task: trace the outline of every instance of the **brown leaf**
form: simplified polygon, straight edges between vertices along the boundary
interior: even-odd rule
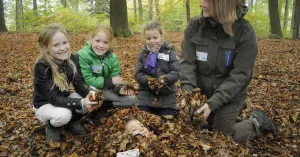
[[[130,141],[126,138],[122,140],[120,144],[119,151],[123,151],[127,150],[126,146],[129,142]]]
[[[60,142],[56,142],[52,140],[49,142],[49,145],[53,148],[59,148],[61,144]]]

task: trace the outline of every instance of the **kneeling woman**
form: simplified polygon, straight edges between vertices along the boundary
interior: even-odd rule
[[[91,91],[89,87],[85,85],[79,70],[77,70],[78,64],[78,57],[70,53],[70,46],[66,31],[61,25],[56,24],[52,24],[47,26],[40,32],[38,40],[41,55],[36,61],[34,69],[34,90],[33,99],[34,109],[36,116],[39,120],[48,124],[46,128],[46,139],[48,142],[52,140],[55,141],[61,141],[60,132],[60,128],[63,126],[74,135],[85,135],[86,133],[85,129],[78,122],[81,118],[83,114],[93,110],[93,106],[97,102],[92,102],[88,99],[91,97],[95,98],[95,92]],[[71,93],[69,85],[71,82],[77,93]]]

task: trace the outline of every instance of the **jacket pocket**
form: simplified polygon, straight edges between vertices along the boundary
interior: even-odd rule
[[[217,68],[220,74],[221,72],[222,76],[227,75],[228,75],[231,70],[233,69],[233,65],[234,55],[236,44],[234,41],[226,41],[222,43],[221,42],[219,49],[218,55],[218,59]]]
[[[197,60],[196,58],[197,64],[197,72],[202,73],[200,74],[208,75],[212,69],[211,59],[209,55],[209,40],[205,39],[204,39],[193,37],[191,40],[191,41],[195,46],[196,52],[193,53],[197,53],[196,54]]]

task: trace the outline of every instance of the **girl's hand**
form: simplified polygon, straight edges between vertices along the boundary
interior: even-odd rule
[[[134,95],[135,95],[135,91],[131,89],[127,89],[129,90],[126,90],[125,94],[129,96]]]
[[[88,111],[88,112],[92,112],[94,110],[94,106],[92,106],[97,104],[97,102],[89,101],[91,100],[95,100],[96,99],[95,92],[94,91],[90,91],[89,93],[84,100],[84,105],[87,107]]]
[[[165,83],[163,79],[162,80],[161,78],[160,83],[164,84]]]
[[[205,103],[201,108],[196,111],[197,113],[202,114],[200,113],[204,111],[204,115],[205,119],[208,117],[211,112],[211,111],[207,103]]]
[[[89,98],[89,100],[95,100],[96,98],[96,92],[91,90],[90,92],[89,90],[88,96],[87,94],[86,98]]]
[[[112,81],[113,85],[115,85],[123,83],[123,78],[119,76],[114,76],[116,77],[112,77]]]

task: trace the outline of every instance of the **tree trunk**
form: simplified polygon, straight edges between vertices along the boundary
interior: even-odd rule
[[[114,34],[114,36],[121,37],[128,37],[132,36],[132,34],[130,30],[128,25],[127,8],[127,4],[126,0],[110,0],[110,24],[113,30]]]
[[[33,9],[34,15],[38,15],[37,10],[37,0],[33,0]]]
[[[22,0],[16,0],[16,30],[18,30],[18,31],[22,29],[23,27],[23,23],[22,19],[23,21],[22,14],[23,16],[23,11]]]
[[[61,4],[62,4],[64,8],[67,8],[67,0],[61,0]]]
[[[139,22],[140,24],[143,23],[143,13],[142,4],[142,0],[138,0],[139,14]]]
[[[190,4],[189,0],[186,0],[186,18],[188,24],[190,20]]]
[[[289,0],[286,0],[285,7],[284,18],[284,22],[283,27],[284,33],[287,29],[287,24],[289,12]]]
[[[95,0],[95,8],[94,12],[97,14],[100,14],[101,12],[101,0]]]
[[[282,34],[280,22],[278,6],[278,0],[268,0],[269,12],[270,21],[271,33],[271,37],[282,38]]]
[[[160,15],[159,4],[159,0],[155,0],[155,4],[156,16],[156,20],[159,21],[160,21]]]
[[[291,30],[293,30],[294,24],[294,17],[295,13],[294,15],[295,12],[296,0],[293,0],[292,11],[292,15],[291,26]]]
[[[44,14],[46,14],[47,10],[47,8],[48,0],[44,0]]]
[[[134,21],[136,21],[137,17],[137,13],[136,0],[133,0],[134,12]]]
[[[5,23],[4,9],[3,4],[3,0],[0,0],[0,32],[6,32],[7,30]]]
[[[153,18],[153,0],[148,0],[148,21],[151,21]]]
[[[292,34],[293,39],[300,39],[299,37],[300,25],[300,0],[295,0],[296,2],[295,1],[294,11],[294,15],[293,22],[294,20],[293,25],[294,23],[293,28],[293,36]]]

